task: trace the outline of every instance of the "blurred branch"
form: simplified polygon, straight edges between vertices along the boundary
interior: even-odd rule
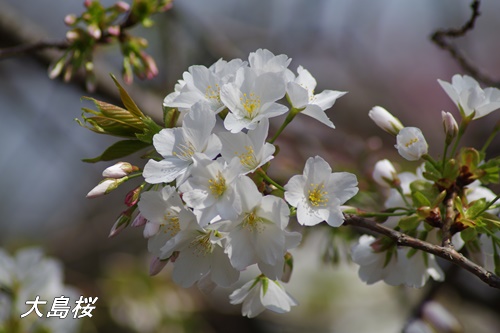
[[[500,289],[500,277],[478,265],[471,261],[451,247],[446,247],[435,245],[407,235],[370,220],[360,217],[354,215],[346,214],[344,225],[350,225],[367,229],[388,237],[394,241],[399,246],[405,246],[424,251],[442,258],[470,272],[475,275],[491,287]]]
[[[461,50],[450,42],[450,39],[458,38],[465,36],[467,32],[473,30],[477,19],[481,14],[479,10],[480,6],[480,0],[473,0],[470,6],[472,11],[470,17],[464,25],[457,29],[443,29],[435,31],[431,36],[431,40],[442,49],[449,52],[452,57],[457,61],[459,65],[465,72],[484,84],[491,86],[500,86],[500,82],[493,79],[481,72],[474,64],[467,60]]]
[[[67,42],[56,42],[52,43],[48,42],[36,42],[38,43],[20,45],[11,47],[1,48],[0,51],[0,60],[9,58],[19,56],[23,54],[29,54],[35,52],[42,51],[46,49],[52,49],[65,50],[69,46]]]

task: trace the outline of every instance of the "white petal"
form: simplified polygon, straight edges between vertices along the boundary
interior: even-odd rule
[[[308,90],[299,84],[295,82],[289,82],[287,85],[287,95],[293,107],[299,109],[303,108],[309,103],[309,99]]]
[[[145,166],[143,172],[143,176],[147,182],[151,184],[168,183],[172,181],[185,172],[189,164],[189,162],[184,161],[174,157],[170,157],[161,161],[149,160]]]
[[[320,106],[313,104],[309,104],[301,113],[305,115],[309,116],[332,128],[335,128],[334,124],[331,121],[327,116]]]

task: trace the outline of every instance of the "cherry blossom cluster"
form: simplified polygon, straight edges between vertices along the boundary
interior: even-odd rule
[[[302,174],[294,175],[287,181],[272,179],[267,172],[273,162],[279,161],[278,150],[274,143],[288,124],[301,114],[311,117],[331,128],[336,128],[325,113],[345,92],[327,90],[315,95],[316,79],[300,65],[295,72],[288,68],[291,61],[286,55],[275,55],[267,50],[260,49],[249,55],[248,60],[219,60],[211,66],[191,66],[164,100],[164,127],[159,126],[142,113],[115,79],[126,109],[92,99],[99,111],[83,109],[94,117],[83,117],[89,128],[95,132],[130,138],[109,148],[100,156],[88,161],[109,160],[123,155],[124,147],[136,139],[127,154],[148,147],[154,148],[146,155],[148,160],[142,168],[121,161],[102,172],[105,179],[89,193],[88,198],[109,193],[130,179],[143,176],[144,182],[126,195],[125,203],[128,207],[113,226],[111,237],[128,225],[142,228],[153,258],[149,272],[154,276],[171,262],[173,280],[183,287],[197,286],[207,292],[218,286],[231,287],[239,281],[241,272],[253,266],[261,273],[228,296],[232,304],[242,304],[242,314],[252,318],[267,309],[280,313],[287,312],[298,303],[283,287],[290,278],[294,259],[289,251],[300,244],[303,235],[289,228],[291,217],[303,226],[314,226],[323,222],[332,227],[355,223],[348,217],[375,218],[388,230],[399,232],[427,245],[455,251],[466,249],[478,263],[490,270],[500,272],[500,225],[498,197],[486,185],[500,182],[500,159],[486,157],[486,150],[500,129],[498,124],[482,148],[460,147],[460,140],[471,122],[500,108],[500,90],[493,88],[482,89],[471,77],[455,75],[451,82],[438,82],[457,106],[462,118],[459,125],[450,112],[441,111],[444,134],[444,153],[436,159],[430,156],[428,144],[419,128],[405,126],[384,108],[376,106],[367,114],[378,126],[395,137],[395,150],[407,161],[424,161],[415,172],[399,172],[391,161],[384,159],[375,164],[372,179],[379,187],[376,194],[386,197],[381,211],[372,212],[343,205],[358,193],[357,176],[348,172],[333,172],[329,164],[319,156],[311,157],[306,161]],[[397,240],[388,236],[360,235],[351,249],[352,261],[358,265],[360,279],[369,284],[384,280],[387,284],[421,287],[431,278],[442,282],[444,274],[433,253],[399,245]],[[279,115],[284,121],[277,130],[270,130],[270,121]],[[356,205],[363,206],[363,200],[356,198]]]
[[[142,191],[137,205],[140,213],[133,222],[134,226],[144,225],[144,235],[148,240],[148,250],[155,256],[151,266],[151,274],[157,273],[169,262],[173,263],[172,279],[184,288],[196,284],[203,289],[210,289],[216,286],[230,287],[239,280],[240,272],[255,264],[262,273],[231,294],[230,301],[234,304],[243,303],[243,315],[254,317],[267,308],[276,312],[287,312],[296,302],[284,289],[282,282],[288,280],[293,260],[288,250],[297,247],[301,240],[301,233],[287,230],[291,216],[296,216],[300,225],[311,226],[324,221],[336,228],[345,221],[340,207],[357,193],[357,179],[352,173],[334,172],[326,161],[317,155],[307,161],[302,175],[294,175],[285,186],[281,186],[267,175],[267,170],[277,151],[273,143],[288,123],[299,113],[312,117],[329,127],[335,128],[325,113],[344,92],[327,90],[315,95],[316,81],[308,71],[299,65],[296,75],[288,67],[291,61],[286,55],[275,55],[267,50],[260,49],[249,55],[248,61],[237,59],[229,61],[220,60],[211,66],[191,66],[164,101],[164,109],[174,109],[181,113],[181,126],[163,129],[154,135],[152,142],[158,157],[149,159],[141,173],[150,189]],[[108,178],[87,195],[93,197],[113,190],[134,168],[129,164],[121,163],[105,170],[103,175]],[[283,126],[269,139],[269,119],[283,114],[287,116]],[[289,105],[282,104],[285,98]]]

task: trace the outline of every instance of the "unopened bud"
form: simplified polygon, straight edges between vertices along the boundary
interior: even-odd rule
[[[57,77],[61,72],[64,66],[65,61],[64,57],[60,59],[56,62],[56,63],[52,65],[49,69],[48,75],[50,79],[53,79]]]
[[[397,175],[397,173],[392,163],[389,160],[385,159],[379,161],[375,164],[372,176],[375,182],[381,186],[386,187],[396,187],[400,185],[400,181]]]
[[[109,235],[107,236],[110,238],[115,236],[119,233],[129,225],[131,221],[131,217],[136,207],[131,207],[125,211],[120,214],[110,231]]]
[[[158,69],[156,64],[153,58],[144,52],[141,52],[141,56],[144,63],[145,64],[146,72],[145,74],[147,79],[151,79],[157,76],[158,74]]]
[[[91,0],[85,0],[84,2],[84,6],[87,8],[89,8],[91,5],[93,1]]]
[[[457,123],[452,114],[448,112],[442,111],[442,116],[443,126],[446,136],[446,144],[450,144],[453,138],[457,136],[459,128]]]
[[[379,106],[375,106],[370,110],[368,114],[371,119],[375,122],[375,124],[385,131],[396,136],[403,127],[402,123],[390,113],[385,109]]]
[[[438,303],[433,301],[429,301],[423,306],[422,313],[422,318],[429,323],[439,332],[462,332],[463,328],[457,319],[441,305]]]
[[[64,23],[69,26],[74,25],[77,19],[76,15],[72,14],[67,14],[64,19]]]
[[[131,226],[134,227],[138,227],[142,226],[146,224],[147,220],[143,215],[139,213],[135,218],[132,223]]]
[[[109,193],[114,190],[123,182],[122,179],[117,179],[107,178],[102,181],[95,187],[85,196],[88,198],[93,198],[101,196]]]
[[[100,39],[102,34],[100,28],[95,24],[90,24],[87,28],[88,33],[96,40]]]
[[[143,189],[145,184],[141,184],[141,185],[132,190],[128,192],[125,198],[125,204],[129,207],[130,207],[136,204],[139,200],[140,195]]]
[[[121,178],[128,175],[129,174],[134,171],[138,170],[138,168],[134,166],[127,162],[119,162],[115,164],[114,165],[107,168],[103,171],[102,176],[108,178]]]
[[[169,261],[170,260],[161,260],[160,258],[156,257],[157,258],[153,258],[150,264],[150,267],[149,272],[150,276],[154,276],[160,273],[161,271],[166,265]]]
[[[70,42],[74,42],[80,39],[80,33],[78,31],[74,30],[69,30],[66,34],[66,39]]]
[[[123,1],[119,1],[115,4],[115,8],[120,12],[126,12],[130,9],[130,5],[127,3]]]
[[[112,26],[109,26],[107,30],[110,35],[115,36],[119,36],[120,34],[120,26],[116,25]]]

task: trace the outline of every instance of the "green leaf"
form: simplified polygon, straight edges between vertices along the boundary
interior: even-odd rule
[[[412,215],[405,217],[401,218],[398,224],[398,225],[403,231],[407,232],[411,230],[415,230],[418,226],[419,225],[421,220],[420,219],[417,215]]]
[[[466,217],[474,219],[475,218],[483,212],[487,205],[488,204],[485,198],[481,198],[477,200],[476,200],[469,204],[469,206],[466,212]]]
[[[443,172],[443,178],[454,182],[457,177],[458,177],[459,173],[459,167],[455,160],[456,159],[449,159],[445,164]]]
[[[140,110],[132,99],[122,86],[120,84],[117,80],[114,75],[110,74],[115,84],[118,88],[119,89],[120,97],[126,109],[132,113],[137,117],[143,119],[144,115]]]
[[[418,205],[418,207],[422,207],[425,206],[429,207],[431,204],[430,200],[423,194],[421,192],[417,191],[416,192],[412,192],[412,197],[414,205]]]
[[[468,228],[460,232],[461,238],[462,238],[464,242],[468,242],[472,241],[477,238],[478,234],[476,229],[474,228]]]
[[[410,185],[410,190],[412,195],[412,199],[421,200],[425,204],[419,204],[421,206],[429,206],[432,204],[428,198],[433,198],[437,197],[439,193],[438,193],[436,188],[434,187],[432,183],[422,180],[415,180]],[[420,192],[417,198],[413,198],[415,193]],[[415,202],[416,205],[419,202]]]
[[[109,161],[124,157],[134,153],[140,150],[149,146],[150,145],[141,141],[135,140],[123,140],[115,143],[106,149],[101,155],[94,158],[83,159],[84,162],[93,163],[101,161]]]
[[[477,174],[479,180],[484,184],[493,183],[499,183],[500,181],[500,158],[495,158],[489,160],[477,168],[480,169],[476,171],[476,176]],[[478,171],[480,170],[484,173],[482,174],[478,174],[477,171]]]
[[[423,176],[427,179],[433,181],[435,181],[441,178],[441,173],[431,162],[427,161],[425,163],[425,171],[423,172]]]

